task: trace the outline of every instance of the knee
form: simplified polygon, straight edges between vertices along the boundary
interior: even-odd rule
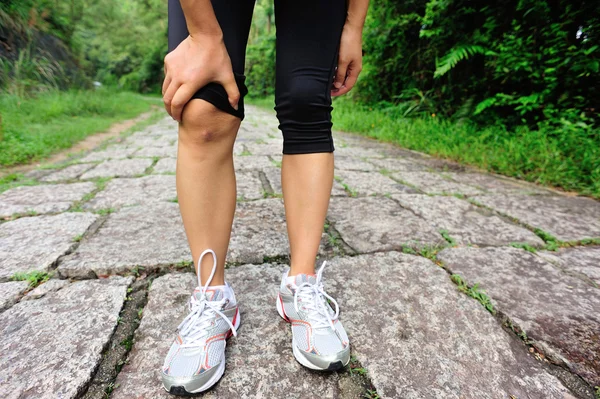
[[[289,85],[286,90],[282,92],[277,100],[277,105],[278,115],[283,119],[304,120],[308,121],[318,119],[322,119],[326,113],[330,112],[331,100],[328,94],[327,87],[327,82],[322,82],[312,77],[296,77],[290,81]]]
[[[210,103],[203,100],[194,99],[187,104],[183,111],[182,120],[179,131],[179,139],[182,145],[191,146],[205,146],[224,142],[233,141],[240,123],[240,119],[234,116],[220,110]]]

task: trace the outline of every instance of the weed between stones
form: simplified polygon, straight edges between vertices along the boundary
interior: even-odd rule
[[[52,273],[45,272],[41,271],[31,271],[33,272],[23,273],[22,272],[13,274],[10,279],[12,281],[28,281],[30,289],[32,289],[43,283],[44,283],[50,279],[52,275]]]
[[[490,298],[484,291],[480,291],[478,283],[471,286],[469,286],[466,282],[460,275],[456,274],[452,274],[451,279],[458,287],[459,291],[464,293],[480,302],[492,315],[495,315],[496,313]]]

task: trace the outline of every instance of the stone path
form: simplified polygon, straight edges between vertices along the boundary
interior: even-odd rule
[[[249,107],[234,150],[238,184],[238,204],[228,259],[228,277],[240,299],[243,324],[238,338],[229,340],[227,370],[221,382],[205,397],[226,398],[595,398],[600,391],[600,340],[600,202],[571,196],[519,181],[488,174],[355,135],[336,133],[336,178],[319,257],[331,261],[326,273],[326,288],[341,303],[343,319],[352,341],[353,359],[348,369],[333,374],[309,372],[295,362],[290,349],[291,332],[275,311],[274,300],[278,279],[289,258],[280,180],[281,140],[273,113]],[[31,172],[25,185],[0,193],[0,391],[5,398],[168,398],[160,384],[159,369],[195,283],[175,192],[176,125],[167,118],[64,164]],[[35,281],[51,278],[34,289]]]

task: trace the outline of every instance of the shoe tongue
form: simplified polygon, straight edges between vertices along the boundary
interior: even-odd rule
[[[224,295],[223,289],[221,288],[212,288],[209,286],[206,291],[205,293],[205,297],[207,301],[218,301],[222,299],[223,299]],[[199,300],[202,299],[202,293],[201,288],[196,288],[193,295]]]
[[[315,284],[316,284],[316,276],[312,275],[300,274],[298,274],[295,279],[295,283],[297,287],[304,283]]]

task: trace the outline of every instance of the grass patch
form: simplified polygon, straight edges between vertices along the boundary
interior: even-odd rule
[[[357,133],[398,144],[404,147],[475,166],[498,173],[542,184],[561,187],[567,190],[574,190],[600,199],[600,132],[597,130],[590,132],[575,130],[567,134],[555,129],[532,130],[522,127],[510,132],[500,126],[482,128],[469,123],[458,123],[433,117],[407,118],[397,115],[393,109],[374,109],[354,103],[348,98],[335,99],[333,118],[335,129]]]
[[[0,141],[0,166],[10,166],[40,160],[58,151],[69,148],[77,142],[92,134],[106,130],[115,122],[132,118],[149,109],[156,102],[151,99],[134,93],[117,91],[109,89],[99,89],[86,91],[50,91],[33,98],[22,98],[12,95],[3,94],[0,98],[0,110],[2,110],[2,125]]]
[[[484,291],[480,291],[478,283],[472,286],[468,286],[466,282],[460,275],[456,274],[452,274],[451,279],[458,287],[459,291],[464,293],[480,302],[491,314],[495,314],[496,312],[490,299]]]
[[[457,244],[455,240],[451,237],[448,231],[449,230],[443,229],[439,231],[439,232],[444,239],[451,245],[449,246],[456,246]]]
[[[524,243],[511,243],[510,245],[515,248],[517,248],[522,249],[531,253],[536,253],[537,251],[538,250],[534,247],[528,244]]]
[[[15,281],[28,281],[30,288],[34,288],[50,279],[51,275],[49,272],[36,271],[25,273],[16,273],[11,276],[10,280]]]

